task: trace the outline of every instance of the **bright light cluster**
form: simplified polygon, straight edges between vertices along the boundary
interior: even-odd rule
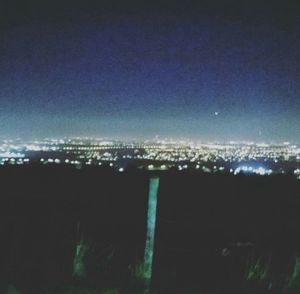
[[[261,175],[270,175],[272,174],[272,170],[270,169],[266,169],[262,167],[254,168],[256,167],[248,166],[242,166],[235,169],[234,174],[236,175],[240,173],[246,173]]]

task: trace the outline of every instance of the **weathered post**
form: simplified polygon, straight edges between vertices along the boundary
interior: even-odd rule
[[[155,176],[150,178],[148,200],[147,226],[147,230],[145,250],[144,256],[143,275],[147,286],[149,286],[151,281],[152,275],[152,267],[153,261],[154,245],[155,233],[156,219],[157,199],[157,195],[159,184],[159,177]]]

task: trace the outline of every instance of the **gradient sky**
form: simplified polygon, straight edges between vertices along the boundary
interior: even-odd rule
[[[156,135],[177,138],[190,138],[200,140],[224,140],[291,141],[300,144],[300,10],[296,2],[284,1],[280,4],[273,1],[224,1],[197,1],[178,1],[142,2],[116,1],[61,1],[41,4],[37,1],[24,2],[12,1],[2,7],[0,14],[0,136],[31,138],[66,136],[103,136],[115,138],[151,138]]]

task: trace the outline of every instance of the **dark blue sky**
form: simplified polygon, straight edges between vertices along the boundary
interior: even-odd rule
[[[170,137],[221,140],[291,141],[300,143],[300,20],[293,2],[272,6],[265,2],[264,6],[247,2],[238,5],[230,1],[226,7],[215,1],[213,5],[206,2],[197,5],[192,1],[163,3],[167,5],[138,5],[132,1],[121,5],[116,1],[108,5],[108,0],[98,4],[56,5],[43,7],[33,2],[27,7],[7,5],[7,13],[2,13],[0,36],[0,120],[2,137],[32,137],[85,135],[90,136],[106,136],[118,138],[145,138],[157,135]]]

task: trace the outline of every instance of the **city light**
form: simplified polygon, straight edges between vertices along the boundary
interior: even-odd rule
[[[264,175],[292,173],[299,179],[300,159],[300,147],[289,142],[273,144],[249,142],[236,142],[232,141],[223,143],[197,142],[165,139],[127,142],[76,137],[78,138],[48,139],[24,142],[20,140],[0,141],[0,165],[15,164],[19,165],[35,161],[41,164],[62,164],[79,166],[88,165],[108,166],[113,169],[121,172],[125,171],[128,164],[151,171],[157,170],[166,171],[174,167],[177,171],[192,170],[207,173],[228,173],[236,175],[241,173],[248,174]]]

